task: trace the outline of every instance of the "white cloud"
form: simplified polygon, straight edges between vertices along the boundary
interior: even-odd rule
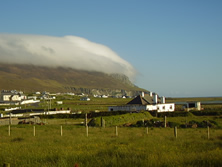
[[[108,73],[121,73],[127,75],[131,79],[133,79],[136,73],[136,71],[132,65],[120,57],[116,53],[106,46],[92,42],[86,39],[79,37],[74,36],[56,37],[48,36],[32,35],[10,34],[0,34],[0,61],[3,63],[31,64],[36,65],[57,67],[58,66],[69,67],[82,70],[97,71]]]

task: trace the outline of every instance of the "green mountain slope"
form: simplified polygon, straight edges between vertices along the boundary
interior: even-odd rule
[[[133,85],[126,76],[119,74],[107,74],[99,72],[82,71],[69,68],[64,68],[60,67],[56,68],[45,67],[29,65],[5,64],[0,64],[0,90],[4,89],[9,90],[13,89],[22,90],[26,92],[41,91],[64,92],[70,91],[75,92],[85,92],[90,93],[94,90],[100,90],[112,92],[112,94],[115,94],[115,91],[121,91],[124,95],[124,91],[130,91],[135,93],[144,90]]]

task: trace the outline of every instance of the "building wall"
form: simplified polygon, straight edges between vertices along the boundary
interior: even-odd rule
[[[160,112],[173,112],[175,109],[175,104],[173,103],[167,103],[163,104],[157,104],[157,111]]]
[[[196,110],[200,111],[201,109],[201,102],[189,102],[185,103],[183,108],[185,111]]]
[[[146,106],[140,105],[127,105],[123,106],[114,106],[108,107],[108,111],[137,111],[146,110]]]
[[[175,109],[175,104],[173,103],[163,103],[165,104],[160,104],[148,105],[146,106],[146,110],[149,111],[165,112],[173,112]]]
[[[11,97],[11,101],[21,101],[21,97],[18,95],[12,95]]]
[[[10,99],[11,95],[3,95],[2,98],[3,101],[10,101]]]
[[[18,95],[2,95],[2,99],[1,97],[2,101],[21,101],[21,97]]]
[[[154,110],[158,112],[173,112],[175,109],[175,104],[173,103],[166,103],[164,104],[145,105],[132,105],[118,106],[114,106],[108,107],[108,111],[139,111],[143,110],[150,111],[154,111]]]

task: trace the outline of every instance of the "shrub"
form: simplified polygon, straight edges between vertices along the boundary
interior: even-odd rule
[[[176,111],[174,112],[168,112],[158,113],[157,116],[160,117],[165,117],[163,116],[172,117],[184,117],[191,116],[193,115],[189,112],[185,111]]]

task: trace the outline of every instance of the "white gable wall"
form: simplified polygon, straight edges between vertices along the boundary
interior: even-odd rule
[[[10,101],[10,99],[11,95],[3,95],[2,97],[3,101]]]
[[[162,104],[148,105],[146,106],[146,110],[151,111],[156,110],[158,112],[173,112],[175,109],[175,104],[173,103],[166,103]]]

